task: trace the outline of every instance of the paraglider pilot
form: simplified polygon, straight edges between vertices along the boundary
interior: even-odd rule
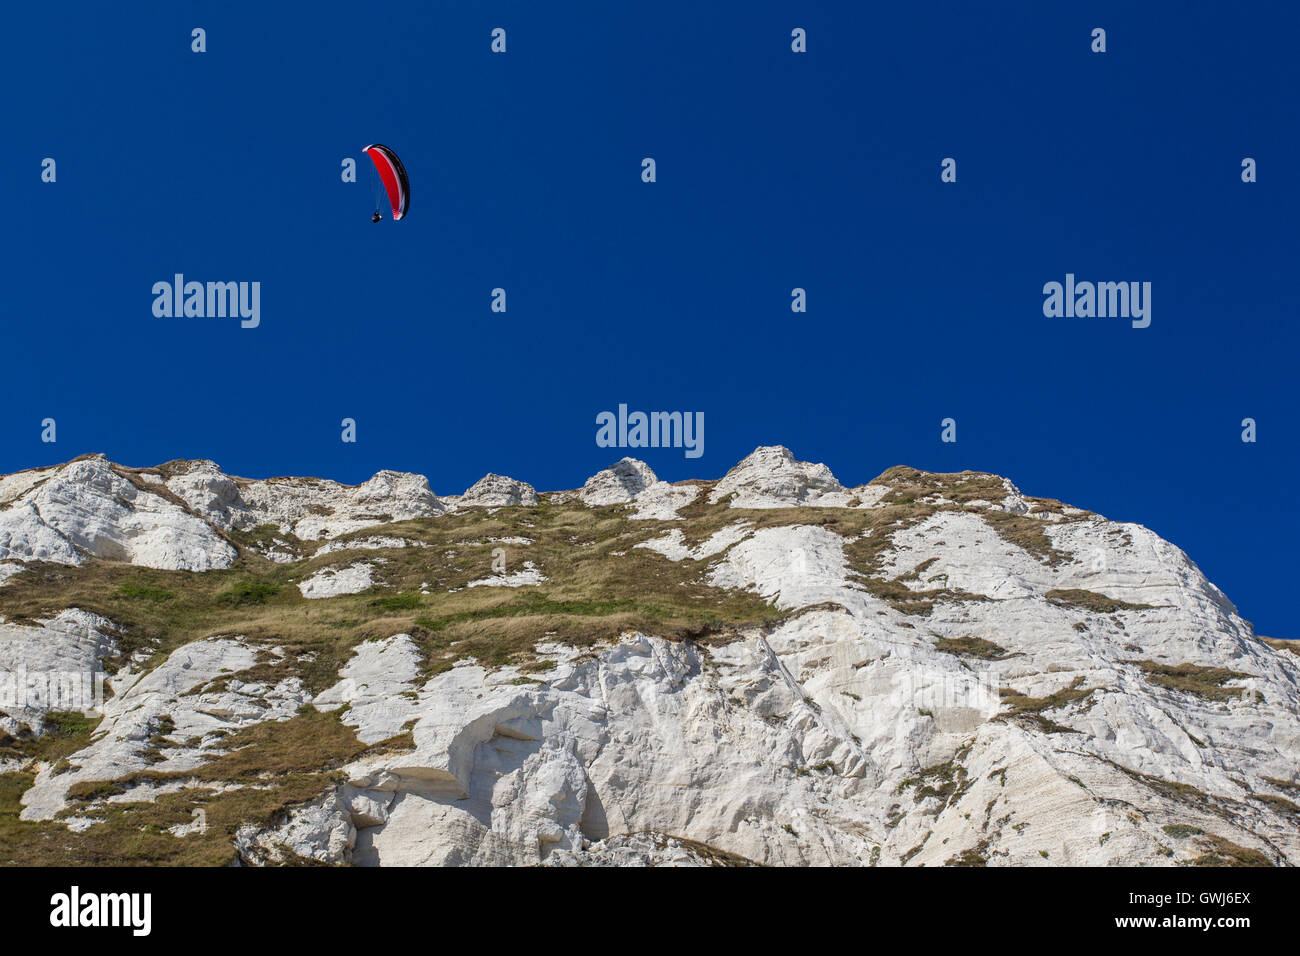
[[[406,171],[401,161],[390,148],[381,144],[372,144],[364,150],[374,163],[377,174],[391,204],[393,222],[399,221],[405,217],[409,209],[410,195],[410,186]],[[372,218],[372,222],[378,223],[382,219],[377,202],[376,210]]]

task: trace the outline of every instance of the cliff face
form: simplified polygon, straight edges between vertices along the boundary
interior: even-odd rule
[[[547,492],[492,474],[460,496],[438,498],[422,477],[385,471],[356,488],[314,479],[241,480],[204,461],[130,470],[96,457],[0,479],[0,674],[24,674],[28,693],[0,693],[0,776],[12,813],[0,802],[0,862],[118,862],[126,850],[139,862],[273,863],[301,857],[366,865],[569,864],[1139,864],[1300,862],[1300,657],[1258,637],[1183,552],[1146,529],[1022,494],[1006,479],[975,473],[935,475],[898,467],[857,489],[780,448],[760,448],[719,480],[665,484],[643,463],[624,460],[572,492]],[[103,706],[84,714],[32,689],[48,674],[85,674],[105,685]]]

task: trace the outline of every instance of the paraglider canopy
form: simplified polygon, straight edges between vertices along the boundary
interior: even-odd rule
[[[366,147],[364,151],[372,160],[390,201],[394,221],[401,220],[406,214],[409,208],[410,189],[407,174],[401,161],[390,148],[381,144],[373,144]]]

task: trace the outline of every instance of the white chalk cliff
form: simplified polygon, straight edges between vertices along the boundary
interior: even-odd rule
[[[313,696],[296,676],[258,677],[279,659],[222,630],[174,649],[150,670],[118,669],[93,738],[62,767],[36,761],[21,765],[35,780],[22,797],[22,820],[95,827],[93,806],[69,797],[74,785],[164,770],[107,800],[152,800],[219,755],[226,733],[292,718],[305,705],[337,716],[367,746],[408,734],[404,745],[369,751],[337,769],[337,780],[311,801],[239,831],[233,850],[243,864],[275,863],[292,856],[359,865],[702,865],[741,861],[788,865],[1159,865],[1235,861],[1300,865],[1300,655],[1260,636],[1183,552],[1145,528],[1021,494],[1008,480],[892,470],[870,485],[845,489],[828,468],[762,447],[718,480],[667,484],[641,462],[627,458],[563,495],[491,474],[457,498],[438,498],[423,477],[386,471],[355,488],[317,479],[242,480],[203,460],[132,470],[95,457],[0,478],[0,615],[26,569],[114,562],[205,576],[236,565],[243,547],[283,564],[332,557],[293,580],[309,608],[384,588],[385,556],[425,554],[410,522],[472,520],[474,509],[529,509],[565,501],[619,521],[645,539],[604,559],[660,562],[692,585],[768,599],[772,615],[711,643],[639,628],[585,648],[539,634],[535,662],[500,664],[470,656],[428,677],[413,632],[384,633],[351,647],[333,686]],[[0,670],[93,668],[116,652],[117,623],[69,605],[39,620],[0,621]],[[530,553],[532,538],[514,537],[509,574],[484,568],[472,586],[502,602],[534,596],[563,570]],[[39,701],[0,714],[0,732],[41,734]],[[691,514],[712,506],[725,520],[693,534]],[[865,527],[821,520],[879,515],[890,520]],[[16,772],[23,761],[7,757],[0,772]]]

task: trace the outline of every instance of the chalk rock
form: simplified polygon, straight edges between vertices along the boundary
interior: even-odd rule
[[[467,587],[499,587],[514,588],[539,585],[546,580],[545,575],[530,561],[524,561],[522,569],[512,573],[502,574],[495,574],[485,578],[468,582]]]
[[[595,474],[586,481],[579,494],[580,499],[589,506],[593,507],[630,502],[658,480],[654,472],[645,463],[635,459],[625,457],[614,465]]]
[[[338,552],[350,550],[373,550],[400,549],[410,547],[426,547],[426,543],[399,537],[379,535],[352,537],[344,539],[330,541],[318,548],[315,553],[316,557]]]
[[[635,505],[634,518],[646,520],[672,520],[678,517],[677,510],[694,501],[700,489],[693,485],[675,485],[659,480],[651,468],[643,462],[632,458],[624,458],[609,468],[601,471],[589,478],[577,496],[590,507],[631,503]]]
[[[270,830],[247,826],[237,832],[235,846],[241,863],[248,865],[261,865],[287,862],[292,856],[324,863],[339,863],[347,860],[355,843],[356,831],[350,820],[350,814],[338,794],[330,793],[306,806],[293,809],[285,823]]]
[[[221,529],[246,530],[265,524],[276,524],[281,531],[307,541],[333,537],[375,525],[443,514],[446,509],[423,476],[383,470],[361,485],[351,486],[316,478],[277,478],[254,480],[226,476],[212,461],[170,462],[167,487],[197,513]]]
[[[375,566],[368,562],[359,562],[345,567],[321,569],[297,585],[303,597],[310,599],[320,599],[364,592],[374,586],[373,574]]]
[[[356,728],[358,737],[364,743],[375,743],[398,735],[417,712],[414,702],[406,694],[419,672],[420,655],[409,634],[398,634],[387,639],[366,642],[355,648],[351,661],[339,672],[341,681],[316,697],[313,703],[317,709],[325,711],[347,707],[343,722]]]
[[[760,448],[716,483],[664,484],[644,464],[627,458],[571,494],[590,506],[629,505],[616,531],[620,544],[587,560],[629,563],[592,568],[603,591],[626,585],[627,568],[718,590],[703,597],[721,606],[745,591],[767,603],[695,640],[631,629],[570,646],[544,630],[504,649],[433,626],[352,646],[313,703],[369,748],[344,764],[322,758],[320,788],[277,819],[240,828],[233,848],[245,864],[311,861],[365,865],[946,865],[1179,865],[1210,861],[1218,840],[1272,863],[1300,864],[1300,831],[1294,810],[1300,777],[1300,655],[1264,642],[1185,553],[1146,528],[1023,495],[1008,480],[982,475],[937,476],[896,468],[869,486],[845,490],[824,466],[798,462],[785,448]],[[354,489],[310,479],[238,480],[201,461],[133,471],[88,459],[0,478],[0,569],[32,560],[162,559],[193,569],[220,566],[223,532],[274,524],[294,553],[305,538],[348,535],[338,552],[412,546],[418,533],[381,527],[413,515],[438,521],[447,508],[418,477],[386,473]],[[106,683],[102,722],[82,749],[53,765],[5,754],[0,769],[36,774],[20,815],[91,834],[105,804],[149,801],[199,785],[191,776],[223,753],[232,732],[298,715],[321,665],[298,671],[293,649],[215,633],[175,649],[150,671],[158,644],[137,650]],[[94,671],[126,645],[127,629],[72,608],[38,621],[0,621],[0,678],[22,667]],[[438,608],[443,577],[409,554],[349,556],[299,582],[308,597],[364,591],[385,559],[422,584],[429,617],[455,621],[464,593]],[[565,560],[547,523],[521,512],[519,528],[454,546],[538,545],[556,579]],[[679,511],[704,490],[718,507],[854,509],[843,513],[773,512],[724,523],[708,508],[699,524]],[[24,743],[50,708],[0,706],[0,730]],[[515,571],[471,582],[477,587],[544,583],[540,569],[525,562]],[[129,778],[65,817],[70,787]],[[524,492],[493,481],[474,497],[497,508]],[[202,780],[217,795],[273,779]],[[583,600],[565,572],[556,598]],[[29,590],[9,578],[0,605]],[[661,534],[646,533],[646,519],[672,522]],[[503,613],[527,602],[497,595]],[[192,823],[171,831],[192,840]]]
[[[162,772],[191,770],[213,759],[225,734],[259,722],[289,719],[310,698],[295,676],[272,685],[238,680],[235,675],[252,667],[258,659],[255,650],[239,638],[211,637],[182,646],[148,674],[128,674],[113,687],[118,693],[104,702],[101,721],[89,745],[68,758],[69,769],[48,766],[38,773],[34,785],[23,794],[21,820],[48,820],[65,807],[67,791],[75,784],[87,781],[110,781],[148,768]]]
[[[702,867],[748,865],[748,861],[725,855],[713,849],[663,834],[653,833],[636,833],[616,836],[595,842],[585,841],[581,849],[554,851],[540,865],[554,867]]]
[[[48,561],[76,565],[93,556],[161,569],[199,571],[230,566],[237,552],[205,522],[163,496],[140,487],[121,474],[102,456],[91,456],[45,471],[39,482],[25,475],[26,489],[10,481],[7,493],[19,492],[0,508],[0,559]]]
[[[496,474],[488,474],[473,485],[456,502],[456,508],[482,507],[535,506],[538,502],[538,496],[532,485]]]
[[[797,461],[792,452],[782,446],[765,446],[758,448],[727,473],[714,487],[707,500],[714,503],[730,499],[731,507],[746,508],[772,508],[811,505],[843,508],[853,496],[839,482],[825,465]]]
[[[30,625],[11,623],[0,624],[0,730],[15,736],[25,731],[39,737],[44,731],[44,714],[50,711],[93,711],[102,704],[104,673],[100,660],[117,654],[117,628],[105,618],[75,608],[62,611],[50,619],[37,621]]]

